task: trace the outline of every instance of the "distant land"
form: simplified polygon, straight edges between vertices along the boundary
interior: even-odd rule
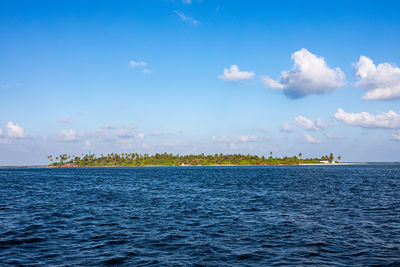
[[[271,151],[268,157],[264,156],[236,154],[221,154],[207,155],[203,154],[191,155],[185,155],[162,153],[157,153],[152,155],[133,153],[123,153],[121,154],[113,153],[105,155],[101,154],[98,158],[95,154],[88,154],[80,156],[62,154],[55,157],[51,155],[47,157],[50,162],[49,167],[79,167],[122,166],[220,166],[243,165],[289,165],[312,164],[337,164],[341,159],[341,155],[335,159],[333,153],[319,158],[303,158],[301,152],[297,156],[285,157],[281,158],[273,156]]]

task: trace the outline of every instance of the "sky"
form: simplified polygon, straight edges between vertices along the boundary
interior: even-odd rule
[[[46,164],[48,155],[93,153],[97,155],[111,153],[149,153],[210,154],[221,153],[287,156],[319,157],[331,153],[341,156],[343,161],[399,161],[400,141],[400,1],[238,1],[226,0],[66,1],[15,1],[1,0],[0,5],[0,165]]]

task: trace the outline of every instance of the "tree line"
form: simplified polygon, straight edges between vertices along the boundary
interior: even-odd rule
[[[332,163],[336,162],[333,153],[319,158],[303,158],[301,153],[296,156],[279,158],[273,156],[271,151],[269,157],[264,156],[236,154],[223,154],[205,155],[204,153],[195,155],[186,155],[162,153],[158,153],[151,155],[147,154],[129,153],[121,153],[123,154],[113,153],[97,156],[94,154],[83,154],[80,156],[62,154],[55,156],[50,155],[47,157],[50,162],[49,166],[170,166],[217,165],[288,165],[305,164]],[[342,160],[339,155],[336,160]]]

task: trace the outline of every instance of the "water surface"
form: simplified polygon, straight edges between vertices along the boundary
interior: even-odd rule
[[[162,266],[197,265],[227,266],[292,265],[343,266],[400,265],[400,165],[352,165],[348,166],[274,166],[252,167],[155,167],[133,168],[76,168],[54,169],[0,169],[0,264],[69,265],[158,265]]]

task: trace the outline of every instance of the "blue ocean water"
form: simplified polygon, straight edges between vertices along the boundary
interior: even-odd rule
[[[249,167],[159,167],[123,168],[0,169],[0,265],[127,265],[132,266],[151,265],[170,266],[195,265],[218,266],[277,266],[282,265],[315,266],[400,266],[400,165],[350,165],[346,166],[271,166]]]

